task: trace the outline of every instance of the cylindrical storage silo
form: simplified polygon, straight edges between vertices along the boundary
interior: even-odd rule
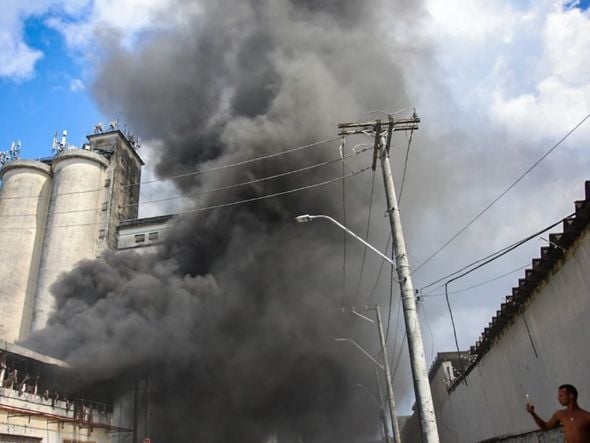
[[[103,202],[105,201],[105,180],[108,161],[97,153],[85,150],[77,149],[64,151],[53,160],[53,182],[44,243],[41,258],[37,291],[34,307],[32,330],[38,330],[45,327],[49,318],[55,309],[55,298],[49,289],[62,272],[70,271],[79,260],[96,258],[99,252],[99,234],[101,227]]]
[[[0,172],[2,187],[0,191],[0,339],[11,342],[25,338],[29,332],[31,324],[33,303],[36,290],[38,270],[44,235],[51,185],[51,167],[43,163],[29,160],[15,160],[6,164]]]

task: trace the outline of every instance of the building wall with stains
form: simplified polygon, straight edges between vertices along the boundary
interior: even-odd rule
[[[538,414],[546,420],[560,407],[557,398],[558,386],[566,383],[575,385],[579,392],[579,402],[582,408],[590,409],[590,379],[587,374],[590,363],[588,318],[590,314],[590,229],[586,227],[536,288],[520,310],[512,315],[510,320],[495,337],[488,351],[472,367],[464,379],[449,380],[443,365],[437,365],[435,373],[431,373],[431,384],[441,442],[527,441],[563,441],[559,431],[539,437],[534,421],[525,408],[527,401],[533,403]],[[413,416],[404,429],[405,442],[420,442],[418,420]]]

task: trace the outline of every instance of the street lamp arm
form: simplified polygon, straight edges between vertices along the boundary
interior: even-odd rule
[[[384,370],[384,367],[372,356],[363,348],[357,343],[354,340],[346,338],[336,338],[333,340],[341,342],[348,342],[352,344],[358,348],[364,354],[377,365],[380,369]]]
[[[333,218],[329,216],[325,215],[314,215],[304,214],[306,215],[301,215],[295,218],[297,222],[302,223],[308,222],[318,218],[325,219],[330,221],[338,226],[348,234],[356,239],[362,243],[376,253],[385,260],[395,267],[395,262],[391,258],[387,256],[353,232]]]

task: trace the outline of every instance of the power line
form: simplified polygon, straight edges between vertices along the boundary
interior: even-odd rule
[[[401,205],[401,199],[402,199],[407,170],[410,151],[411,144],[413,136],[413,130],[411,130],[410,133],[407,146],[405,158],[403,171],[398,200],[398,205]]]
[[[347,271],[347,234],[344,230],[342,233],[343,239],[343,261],[342,268],[343,272],[342,283],[341,306],[344,307],[345,305],[346,293]],[[345,226],[347,224],[346,217],[346,190],[345,185],[346,183],[344,178],[345,174],[345,166],[347,166],[344,160],[343,151],[344,146],[346,138],[342,137],[341,142],[339,149],[342,160],[342,187],[341,185],[342,193],[342,208],[343,222]]]
[[[152,200],[142,201],[130,204],[122,205],[121,208],[130,207],[179,199],[198,196],[223,191],[234,189],[240,187],[258,183],[275,179],[311,170],[337,162],[342,160],[339,158],[334,159],[318,163],[308,166],[278,174],[273,175],[251,180],[231,185],[224,186],[191,193],[182,194],[174,196],[161,198]],[[101,209],[95,206],[94,208],[63,211],[46,212],[45,215],[54,214],[62,214],[86,212],[91,211],[95,211],[99,212]],[[8,218],[17,217],[36,216],[40,213],[28,213],[26,214],[20,214],[0,215],[0,218]],[[365,149],[349,155],[344,158],[347,158],[358,155],[367,151],[369,149]]]
[[[205,169],[201,169],[186,173],[137,182],[133,182],[128,184],[121,184],[121,187],[128,187],[148,184],[165,181],[172,180],[172,179],[198,175],[239,166],[295,152],[328,143],[336,140],[340,137],[334,137],[322,140],[308,144],[292,148],[274,153],[220,166]],[[79,191],[72,191],[56,194],[53,196],[64,195],[79,194],[102,191],[105,188],[99,188],[95,189],[90,189]],[[24,198],[38,198],[38,195],[33,195],[29,196],[22,196],[0,197],[0,200],[8,200]]]
[[[438,283],[456,275],[474,266],[480,264],[471,270],[479,269],[482,266],[506,254],[504,253],[509,252],[545,232],[553,228],[559,224],[575,216],[575,212],[574,212],[554,223],[528,236],[501,249],[462,267],[458,270],[444,276],[424,286],[420,290],[420,292],[437,284]],[[438,287],[445,286],[442,285]],[[452,279],[451,281],[456,279]]]
[[[364,239],[366,243],[368,240],[370,230],[372,211],[374,192],[375,180],[376,174],[373,170],[369,202],[366,231]],[[367,251],[367,247],[365,244],[364,248],[358,284],[354,304],[352,305],[356,306],[358,302],[365,266]]]
[[[472,268],[450,279],[444,284],[445,298],[452,325],[457,354],[460,362],[462,373],[465,374],[465,370],[463,361],[461,357],[461,352],[459,346],[456,327],[448,293],[448,285],[453,282],[500,258],[518,247],[561,223],[575,215],[575,212],[538,232],[527,237],[507,248],[500,253],[494,256]],[[464,381],[467,385],[467,380],[465,377]]]
[[[398,354],[397,355],[392,376],[392,380],[395,380],[395,378],[397,371],[401,358],[403,347],[406,342],[407,335],[407,331],[404,331],[404,335],[403,335]]]
[[[341,137],[333,137],[330,138],[311,143],[282,151],[242,161],[231,164],[219,166],[187,173],[170,176],[164,178],[145,181],[140,184],[148,184],[166,180],[188,177],[221,170],[235,167],[283,155],[303,150],[323,144],[325,144],[336,140]],[[131,184],[127,186],[132,186],[135,184]]]
[[[319,163],[286,172],[234,184],[211,189],[206,189],[201,191],[190,193],[182,194],[175,196],[161,198],[152,200],[142,201],[135,203],[122,206],[124,207],[137,206],[146,204],[159,203],[159,202],[192,197],[196,197],[216,192],[224,191],[275,179],[280,178],[314,169],[341,161],[341,158],[337,158]],[[349,158],[367,151],[369,149],[364,149],[364,150],[348,155],[343,158]]]
[[[415,273],[423,267],[427,263],[435,257],[452,242],[464,232],[477,220],[512,189],[527,175],[537,166],[552,152],[558,147],[590,117],[590,112],[564,136],[547,151],[537,160],[522,174],[473,218],[454,235],[441,246],[417,267],[412,273]]]
[[[391,313],[393,301],[393,284],[395,279],[394,276],[395,269],[392,265],[390,268],[390,274],[389,297],[389,306],[388,313],[389,311],[388,318],[387,326],[386,339],[387,339],[389,335],[390,326],[391,318]],[[393,260],[396,257],[392,249],[391,256]],[[400,302],[401,300],[401,293],[400,295]]]
[[[510,271],[504,273],[495,277],[462,289],[453,291],[449,291],[449,295],[452,295],[461,293],[480,287],[498,280],[509,275],[513,274],[526,268],[531,264],[527,263],[523,265]],[[443,296],[445,293],[438,293],[429,292],[420,295],[424,298],[437,297]],[[441,285],[433,289],[435,290],[443,287],[445,285]]]
[[[367,300],[366,304],[368,305],[375,293],[382,273],[385,264],[391,264],[386,261],[386,260],[382,258],[380,267],[371,292]],[[391,244],[392,235],[390,231],[389,234],[385,250],[386,254]]]
[[[418,307],[421,307],[422,315],[423,313],[424,322],[429,333],[431,341],[431,346],[430,350],[431,354],[430,358],[434,357],[434,335],[431,328],[424,303],[423,302],[419,304],[418,303]]]
[[[178,212],[179,214],[198,212],[234,206],[237,205],[285,195],[305,190],[323,186],[337,182],[371,169],[369,166],[364,168],[350,173],[344,176],[338,177],[314,184],[300,187],[284,191],[266,195],[222,204],[190,209]],[[132,219],[122,221],[129,221],[134,219]]]
[[[177,214],[182,214],[198,212],[230,207],[238,205],[281,196],[305,190],[319,187],[331,184],[347,178],[361,173],[372,168],[367,167],[360,170],[352,172],[344,176],[331,179],[321,182],[296,188],[284,191],[251,198],[247,199],[234,201],[221,204],[204,207],[194,208],[178,212]],[[101,223],[90,223],[88,224],[76,224],[60,226],[52,226],[55,227],[68,227],[79,226],[96,225]],[[0,230],[21,229],[35,229],[36,225],[30,227],[0,228]],[[137,219],[120,220],[123,222],[133,221]]]

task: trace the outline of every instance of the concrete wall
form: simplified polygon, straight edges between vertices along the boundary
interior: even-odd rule
[[[127,250],[132,249],[142,253],[149,252],[154,252],[159,244],[165,239],[169,228],[169,222],[170,218],[166,217],[154,217],[153,221],[140,219],[136,223],[123,225],[119,227],[117,250]]]
[[[557,401],[557,389],[560,384],[570,383],[578,388],[580,407],[590,409],[590,354],[589,350],[590,332],[588,325],[590,309],[590,234],[587,228],[558,264],[552,274],[541,283],[529,301],[524,312],[530,331],[530,338],[521,313],[517,315],[467,377],[467,384],[461,383],[448,393],[442,367],[435,375],[431,382],[441,442],[477,442],[504,436],[514,436],[535,430],[535,423],[525,409],[527,394],[541,417],[548,419],[560,406]],[[420,441],[415,419],[405,430],[406,442]]]
[[[55,158],[52,165],[54,177],[48,218],[40,266],[36,297],[34,306],[32,330],[42,329],[46,324],[55,307],[55,300],[49,289],[62,272],[69,271],[79,260],[96,258],[100,250],[99,244],[100,226],[104,218],[106,195],[104,184],[109,163],[104,157],[93,152],[78,149],[63,152]]]
[[[105,224],[103,228],[105,232],[104,239],[104,248],[116,249],[118,238],[117,228],[122,221],[136,219],[138,215],[141,172],[143,162],[136,151],[120,131],[113,131],[105,133],[95,134],[88,137],[91,149],[102,154],[110,159],[110,165],[107,171],[109,186],[107,200],[107,210]]]
[[[49,200],[51,181],[51,172],[49,166],[41,162],[25,160],[15,160],[5,165],[0,174],[2,185],[0,194],[0,340],[17,341],[27,335],[30,327],[34,297],[37,283],[37,274],[44,235]]]

